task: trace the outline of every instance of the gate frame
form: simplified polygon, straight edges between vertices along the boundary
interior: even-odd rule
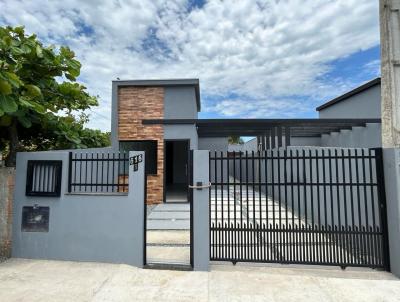
[[[379,261],[381,264],[379,265],[368,263],[365,266],[362,260],[358,260],[362,262],[360,263],[354,263],[353,260],[349,261],[349,256],[345,256],[344,258],[339,261],[337,259],[331,263],[320,263],[317,261],[312,260],[312,261],[308,260],[306,261],[300,260],[302,261],[287,261],[283,260],[279,257],[274,260],[258,259],[243,259],[241,260],[237,259],[233,260],[228,257],[225,259],[211,259],[211,256],[210,259],[212,262],[213,260],[220,261],[229,261],[234,263],[239,262],[267,262],[265,263],[272,262],[284,263],[288,264],[291,263],[312,264],[327,265],[340,266],[344,268],[348,266],[362,266],[382,268],[390,272],[389,244],[388,237],[387,212],[385,188],[384,176],[383,163],[382,148],[339,148],[340,149],[343,149],[340,154],[339,155],[337,151],[335,151],[332,155],[330,149],[328,149],[329,151],[328,155],[329,161],[332,159],[331,158],[337,157],[336,162],[336,170],[335,174],[336,182],[338,182],[334,185],[340,185],[338,176],[339,177],[337,173],[339,172],[337,165],[337,162],[342,159],[342,164],[341,169],[343,169],[343,178],[345,174],[344,174],[347,169],[347,167],[345,171],[344,168],[344,161],[343,161],[346,156],[351,159],[350,150],[352,149],[359,150],[361,149],[361,155],[357,152],[355,156],[356,160],[362,159],[363,160],[367,160],[365,159],[370,158],[369,162],[370,164],[370,169],[373,162],[375,163],[375,176],[376,182],[377,183],[373,182],[373,178],[370,178],[369,179],[369,183],[366,184],[375,185],[376,187],[376,195],[370,202],[372,202],[376,203],[376,204],[379,209],[379,213],[373,212],[370,213],[376,213],[378,216],[380,221],[380,225],[379,222],[374,228],[376,227],[380,229],[380,234],[382,242],[381,249],[381,251],[377,254],[382,253]],[[229,164],[230,160],[238,160],[238,159],[247,161],[248,159],[253,160],[253,169],[254,167],[254,158],[255,156],[258,160],[262,160],[262,153],[258,151],[254,151],[250,152],[250,155],[246,150],[246,155],[245,157],[239,156],[241,157],[235,157],[229,158],[228,153],[229,152],[220,152],[222,156],[217,156],[216,152],[213,158],[211,151],[210,154],[210,163],[214,160],[216,169],[220,167],[219,162],[217,166],[216,162],[219,160],[221,161],[221,168],[226,160],[227,166],[227,172],[229,172]],[[282,150],[277,149],[273,150],[271,150],[271,152],[276,152],[276,156],[272,153],[270,158],[273,158],[273,161],[278,160],[277,167],[281,167],[281,159],[285,159],[285,163],[286,161],[287,154],[287,150],[286,148],[283,150],[284,154],[281,158],[281,154]],[[257,237],[259,232],[267,234],[271,232],[268,228],[264,230],[259,226],[254,225],[253,227],[248,229],[248,230],[252,230],[256,232],[258,234],[253,234],[253,240]],[[226,180],[222,181],[220,178],[220,181],[215,181],[212,185],[216,187],[218,190],[218,186],[223,185],[223,184],[229,188],[230,186],[239,185],[236,181],[229,184],[229,179],[226,185]],[[313,156],[318,160],[319,156],[318,151],[314,151],[315,155],[311,154],[313,150],[319,150],[318,148],[308,149],[308,158],[304,156],[305,154],[303,150],[303,159],[308,159],[310,162]],[[348,243],[348,237],[349,231],[344,229],[343,226],[338,226],[340,234],[342,227],[344,231],[345,236],[344,234],[345,239],[341,239],[339,240],[343,240]],[[246,180],[246,184],[248,188],[249,184],[253,189],[254,190],[256,185],[258,185],[257,183],[255,186],[255,179],[254,179],[250,182],[249,183],[247,177]],[[318,253],[315,252],[314,248],[310,250],[313,258],[315,257],[319,258]],[[303,228],[299,226],[298,233],[299,231],[300,234],[303,229],[308,233],[308,229],[310,225],[307,223],[306,229]],[[365,236],[361,234],[365,232],[366,231],[361,231],[361,225],[359,225],[360,229],[360,234],[359,236],[361,236],[365,239],[355,239],[357,240],[367,240]],[[231,237],[231,236],[235,237],[237,235],[228,235],[230,226],[228,224],[228,226],[225,231],[226,232],[225,236]],[[353,175],[351,168],[351,161],[349,161],[350,166],[348,166],[348,168],[350,172],[350,176],[347,176],[347,178],[355,176]],[[344,188],[345,188],[346,182],[346,178],[342,179],[343,184],[340,184],[343,186],[343,192],[347,191]],[[214,227],[215,228],[219,228],[224,229],[223,222],[221,227],[218,226],[217,221]],[[307,171],[312,168],[312,164],[308,164],[306,167]],[[221,244],[221,238],[218,244],[217,242],[217,246],[223,245],[226,243],[222,242]],[[297,244],[303,244],[304,239],[300,239]],[[282,187],[280,179],[278,182],[278,188]],[[366,154],[363,154],[365,149],[371,150]],[[283,173],[286,173],[286,164],[285,164],[283,169]],[[337,187],[337,198],[339,198],[339,187]],[[310,190],[312,192],[312,196],[314,195],[314,190],[312,186]],[[266,182],[261,185],[268,185],[269,181],[265,180],[265,181]],[[343,200],[345,197],[346,192],[343,197],[342,195],[339,200]],[[236,226],[231,230],[234,231],[239,231],[241,230],[237,230]],[[358,186],[363,185],[363,183],[359,183],[357,179],[357,184]],[[276,180],[272,180],[272,182],[270,182],[272,186],[272,188],[275,181]],[[255,240],[252,244],[256,244],[260,241]],[[318,201],[319,199],[319,192],[321,191],[317,190]],[[272,234],[276,232],[275,226],[272,232]],[[363,167],[362,169],[365,169],[365,163],[362,163]],[[285,179],[284,183],[285,189],[287,184],[285,183],[287,182]],[[306,186],[307,181],[304,181],[303,186]],[[360,198],[361,193],[357,193],[358,198]],[[210,219],[210,234],[211,232],[211,217]],[[338,232],[334,229],[332,229],[332,232],[334,233]],[[211,241],[211,236],[210,239],[210,249],[212,248]],[[299,157],[298,153],[296,152],[294,156]],[[338,213],[338,218],[341,214],[340,210]],[[371,158],[371,157],[375,159],[372,163]],[[353,190],[351,188],[351,195],[353,194]],[[250,252],[253,253],[257,253],[259,252],[253,251]],[[345,261],[341,265],[342,260],[345,259]],[[366,180],[364,176],[363,181],[364,183]],[[210,214],[211,216],[211,208],[209,208]],[[223,233],[224,231],[223,229],[219,234]],[[372,155],[371,151],[374,151],[374,154]],[[247,240],[251,237],[249,234]],[[333,223],[332,228],[334,227],[335,223]],[[326,156],[323,152],[322,156]],[[221,171],[221,175],[225,172]],[[299,179],[298,181],[298,185],[300,185]],[[240,185],[243,185],[243,181],[242,181]],[[217,217],[217,213],[215,213],[215,217]],[[265,158],[269,158],[265,155],[264,156]],[[309,174],[310,177],[312,177],[312,174]],[[354,239],[349,239],[353,242]],[[333,147],[333,149],[338,149],[338,148],[337,148]],[[343,150],[346,150],[348,152],[344,152]],[[319,179],[318,178],[317,183],[319,183]],[[322,231],[325,232],[323,228],[322,227]],[[253,172],[253,178],[254,176],[254,170]],[[350,185],[352,181],[350,179]],[[281,204],[281,201],[279,201],[279,204]],[[312,230],[314,230],[314,227],[312,227]],[[325,174],[325,169],[324,171],[324,176]],[[259,184],[260,182],[260,177],[259,179]],[[305,165],[305,162],[302,164]],[[271,169],[271,166],[268,168]],[[280,168],[279,168],[280,171],[282,169]],[[211,196],[210,194],[210,198],[211,200]],[[333,241],[336,241],[337,237],[336,239]],[[373,239],[369,239],[369,241]],[[375,240],[375,244],[377,244]],[[329,172],[332,173],[332,171]],[[305,191],[305,189],[302,190]],[[345,203],[345,201],[342,202]],[[283,228],[286,229],[286,227]],[[306,244],[308,244],[307,241]],[[301,158],[301,153],[300,156]],[[273,163],[272,166],[273,168]],[[317,166],[318,168],[318,163]],[[211,165],[210,168],[211,170]],[[324,178],[325,180],[325,175]],[[347,223],[346,226],[347,228]],[[367,229],[368,231],[368,226]],[[230,240],[229,238],[228,241]],[[229,241],[228,244],[229,246]],[[370,244],[372,243],[367,243]],[[292,253],[291,251],[290,254]],[[372,177],[372,173],[371,176]],[[371,189],[372,190],[372,186]],[[371,192],[372,195],[372,191]]]

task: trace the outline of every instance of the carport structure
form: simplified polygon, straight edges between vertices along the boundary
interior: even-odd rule
[[[324,134],[329,134],[343,130],[350,130],[354,127],[364,127],[368,124],[380,124],[382,119],[350,119],[345,119],[151,119],[143,120],[143,125],[196,125],[198,137],[225,137],[233,135],[238,136],[256,136],[261,150],[270,149],[291,145],[291,138],[300,137],[306,138],[311,137],[320,137]]]

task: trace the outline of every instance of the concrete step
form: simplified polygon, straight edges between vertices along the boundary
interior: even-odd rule
[[[147,231],[146,236],[147,245],[148,244],[159,244],[161,245],[166,244],[164,245],[172,244],[170,245],[177,244],[182,245],[186,244],[186,245],[190,244],[190,231],[159,231],[154,230],[150,231]]]
[[[190,263],[190,247],[160,246],[147,246],[146,252],[147,254],[147,263],[176,263],[185,264]]]
[[[153,211],[148,215],[148,219],[190,219],[190,212],[188,211],[177,211],[179,212],[173,211]]]
[[[147,230],[190,230],[190,220],[188,219],[148,219],[147,222]]]
[[[189,203],[175,204],[169,204],[163,203],[165,204],[159,204],[154,208],[152,212],[157,211],[155,212],[162,211],[171,211],[175,212],[180,211],[190,211],[190,207]]]

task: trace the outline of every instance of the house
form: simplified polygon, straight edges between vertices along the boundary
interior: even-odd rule
[[[146,151],[147,195],[147,203],[173,202],[187,201],[188,187],[187,179],[188,159],[188,150],[228,151],[228,135],[256,136],[257,140],[248,142],[242,149],[253,150],[260,150],[285,146],[355,147],[381,147],[380,124],[380,78],[377,78],[338,97],[318,107],[319,119],[277,120],[255,119],[198,119],[198,113],[201,109],[199,79],[137,80],[124,80],[112,81],[112,144],[114,150],[125,151]]]
[[[221,150],[227,150],[228,146],[227,137],[217,138],[199,138],[195,123],[174,123],[167,125],[154,124],[144,126],[143,121],[152,119],[161,120],[197,120],[201,108],[200,97],[199,79],[176,79],[174,80],[144,80],[114,81],[112,88],[112,144],[114,149],[122,151],[141,150],[146,151],[147,193],[148,203],[159,203],[163,201],[187,201],[187,186],[188,150],[204,149]]]
[[[375,267],[389,269],[387,230],[385,212],[379,210],[384,204],[383,158],[382,149],[362,148],[368,145],[377,146],[380,142],[374,135],[381,125],[379,116],[361,114],[364,100],[370,101],[377,85],[360,88],[322,106],[319,119],[197,119],[201,108],[199,80],[195,79],[175,79],[171,80],[144,80],[114,81],[112,87],[112,149],[70,150],[18,153],[15,187],[24,189],[15,191],[15,202],[13,208],[13,257],[126,263],[140,267],[159,264],[146,254],[157,242],[147,240],[148,231],[161,229],[148,226],[146,204],[181,202],[186,204],[161,204],[158,208],[187,208],[187,213],[169,211],[155,215],[173,221],[188,217],[187,261],[189,268],[207,270],[210,261],[239,261]],[[314,260],[299,252],[294,257],[286,251],[290,247],[309,250],[315,248],[323,255],[325,247],[331,247],[332,255],[344,248],[348,254]],[[241,147],[240,152],[229,153],[227,137],[231,135],[257,137]],[[369,238],[365,245],[359,247],[347,246],[349,229],[355,242]],[[277,236],[291,236],[294,244],[282,245]],[[378,250],[368,251],[374,238],[383,243]],[[316,244],[307,237],[311,229],[320,242]],[[360,117],[344,116],[346,110],[361,113]],[[353,140],[359,144],[352,148],[342,148]],[[336,239],[329,238],[333,229],[338,234]],[[258,236],[246,240],[250,233]],[[242,243],[231,239],[241,237]],[[236,250],[232,259],[231,250]],[[251,250],[243,251],[244,246]]]

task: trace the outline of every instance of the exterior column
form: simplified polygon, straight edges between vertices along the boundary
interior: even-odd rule
[[[381,45],[381,90],[382,134],[383,157],[384,163],[385,185],[387,205],[387,216],[389,243],[390,263],[390,268],[392,273],[400,277],[400,261],[398,256],[400,252],[399,234],[400,230],[400,189],[399,185],[400,181],[400,135],[400,0],[380,0],[380,23]]]
[[[192,223],[193,231],[193,269],[196,271],[209,271],[210,253],[209,220],[209,188],[204,188],[202,189],[193,189],[193,202],[192,206],[193,216],[193,225]],[[196,185],[199,181],[204,185],[209,184],[209,150],[193,150],[193,184]]]
[[[136,223],[134,228],[130,230],[131,234],[131,239],[135,244],[135,249],[131,251],[132,253],[132,262],[131,264],[137,267],[143,267],[146,255],[145,252],[144,240],[145,228],[145,217],[146,213],[144,213],[145,209],[144,205],[145,201],[145,192],[146,188],[145,184],[145,153],[142,151],[129,151],[129,157],[130,161],[129,166],[129,196],[135,209],[131,214],[132,216],[132,220]],[[135,168],[134,158],[139,159],[139,162]]]
[[[387,218],[389,242],[390,266],[391,272],[397,276],[400,277],[400,220],[400,168],[400,149],[396,148],[387,148],[383,150],[385,184],[387,208]]]
[[[380,0],[380,22],[381,44],[381,101],[382,123],[382,144],[384,148],[400,147],[400,0]]]

